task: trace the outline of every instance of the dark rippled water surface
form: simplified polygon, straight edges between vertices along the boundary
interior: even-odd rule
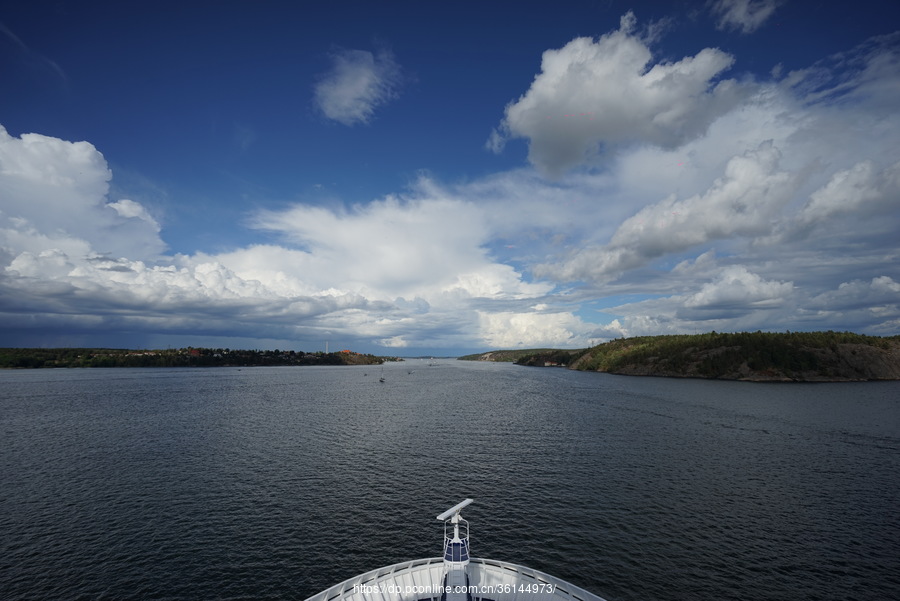
[[[302,599],[358,573],[403,560],[440,555],[442,529],[435,515],[468,496],[477,500],[468,510],[474,555],[525,564],[571,581],[613,601],[642,600],[900,599],[900,383],[785,385],[624,377],[444,360],[434,367],[418,360],[385,367],[386,383],[378,384],[379,368],[128,369],[7,371],[0,373],[0,599]]]

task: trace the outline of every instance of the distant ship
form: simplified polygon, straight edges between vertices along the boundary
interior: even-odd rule
[[[307,601],[555,601],[606,601],[600,597],[560,579],[536,570],[507,562],[470,557],[468,522],[461,517],[460,511],[474,501],[467,499],[436,517],[444,523],[444,544],[443,557],[414,560],[387,566],[356,576],[310,597]]]

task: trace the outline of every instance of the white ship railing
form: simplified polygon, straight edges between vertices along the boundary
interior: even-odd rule
[[[443,558],[428,558],[389,565],[360,575],[333,586],[311,597],[306,601],[417,601],[425,599],[440,599],[445,570]],[[602,598],[563,580],[530,568],[502,561],[472,558],[466,570],[469,577],[469,591],[473,600],[488,599],[495,601],[604,601]]]

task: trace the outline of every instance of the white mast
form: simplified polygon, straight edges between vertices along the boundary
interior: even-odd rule
[[[444,521],[444,550],[443,559],[445,576],[444,580],[445,594],[442,598],[448,601],[466,601],[470,598],[468,594],[468,585],[469,581],[466,568],[469,564],[469,537],[468,522],[461,517],[460,511],[474,501],[469,498],[437,516],[438,520]]]

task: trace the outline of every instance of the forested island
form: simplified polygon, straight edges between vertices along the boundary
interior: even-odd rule
[[[900,379],[900,336],[886,337],[867,336],[848,332],[798,332],[772,333],[754,332],[651,336],[618,339],[586,349],[568,350],[540,349],[509,351],[494,351],[460,358],[469,360],[512,361],[521,365],[556,367],[630,375],[724,379],[754,381],[855,381]]]
[[[396,359],[366,354],[362,354],[347,350],[333,353],[272,350],[241,350],[186,347],[178,349],[154,350],[107,349],[97,348],[0,348],[0,368],[66,368],[89,367],[205,367],[228,366],[294,366],[317,365],[366,365],[379,364]]]

